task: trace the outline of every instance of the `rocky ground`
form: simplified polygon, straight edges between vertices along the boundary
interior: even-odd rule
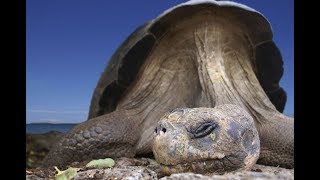
[[[209,180],[213,179],[218,180],[231,180],[254,179],[264,180],[265,179],[294,179],[294,169],[286,169],[278,167],[274,167],[259,165],[255,165],[251,171],[243,171],[227,173],[223,175],[218,175],[208,174],[204,175],[192,173],[185,173],[173,174],[170,176],[163,176],[159,171],[159,166],[155,160],[146,158],[120,158],[115,160],[115,165],[111,168],[99,169],[95,169],[84,167],[89,162],[73,163],[70,167],[79,168],[74,177],[75,180],[100,179],[150,179],[173,180],[197,179],[204,180]],[[27,134],[27,156],[26,179],[32,180],[39,179],[54,179],[57,171],[54,167],[44,168],[38,168],[39,164],[50,148],[56,139],[61,137],[62,133],[55,132],[52,132],[40,135],[33,135]],[[59,170],[65,170],[64,168]]]
[[[192,173],[183,173],[173,174],[170,176],[164,176],[159,173],[157,164],[154,160],[145,158],[137,159],[125,158],[116,159],[116,164],[113,168],[99,169],[91,169],[84,167],[87,162],[79,163],[75,163],[71,166],[81,168],[73,179],[77,180],[98,179],[108,179],[112,180],[119,179],[133,179],[174,180],[198,179],[203,180],[231,180],[252,179],[267,180],[274,179],[278,179],[289,180],[294,179],[294,169],[287,169],[276,167],[272,167],[260,165],[255,165],[252,171],[243,171],[227,173],[223,175],[214,175],[208,174],[204,175]],[[31,180],[46,179],[54,179],[56,173],[56,170],[52,167],[44,169],[31,168],[26,170],[27,178]]]

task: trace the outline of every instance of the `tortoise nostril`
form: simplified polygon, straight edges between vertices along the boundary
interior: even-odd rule
[[[160,135],[166,133],[167,132],[167,128],[165,124],[162,123],[160,124],[159,125],[155,127],[154,131],[156,135]]]

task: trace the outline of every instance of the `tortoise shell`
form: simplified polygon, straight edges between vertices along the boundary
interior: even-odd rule
[[[122,44],[111,57],[107,65],[102,73],[94,91],[91,101],[88,119],[92,118],[114,111],[119,101],[126,91],[130,91],[130,86],[137,77],[138,72],[158,40],[163,36],[172,25],[178,21],[191,17],[196,13],[210,11],[216,13],[221,13],[233,22],[245,29],[250,43],[254,50],[253,66],[255,74],[268,97],[278,111],[283,112],[286,101],[286,92],[280,87],[279,82],[283,74],[283,63],[280,51],[272,40],[273,36],[272,30],[269,22],[263,15],[255,10],[244,5],[232,2],[222,1],[206,1],[192,0],[169,9],[154,19],[138,27]]]

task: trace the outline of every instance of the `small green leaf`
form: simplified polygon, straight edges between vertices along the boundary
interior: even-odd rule
[[[34,163],[34,160],[32,158],[28,158],[28,163]]]
[[[98,169],[106,168],[110,168],[114,166],[115,164],[114,160],[110,158],[104,158],[106,159],[102,159],[94,160],[90,161],[86,166],[86,167],[91,168],[100,168]]]
[[[80,168],[74,168],[70,167],[66,170],[65,171],[61,171],[55,166],[54,168],[56,169],[57,173],[55,176],[55,180],[70,180],[76,176],[77,172],[78,170],[79,172]]]

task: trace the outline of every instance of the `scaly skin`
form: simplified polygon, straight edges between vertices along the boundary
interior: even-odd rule
[[[140,130],[137,123],[132,119],[128,119],[126,112],[116,112],[95,118],[80,124],[75,127],[62,138],[55,146],[45,158],[43,166],[58,165],[62,166],[70,164],[75,161],[80,162],[84,160],[106,157],[133,157],[135,154],[134,148],[138,139],[138,137],[133,133],[138,133]]]
[[[261,146],[261,151],[258,163],[273,166],[279,166],[289,168],[294,168],[294,145],[293,147],[294,141],[294,120],[279,113],[275,113],[274,118],[271,122],[260,125],[258,129],[260,137],[260,141],[263,146]]]

